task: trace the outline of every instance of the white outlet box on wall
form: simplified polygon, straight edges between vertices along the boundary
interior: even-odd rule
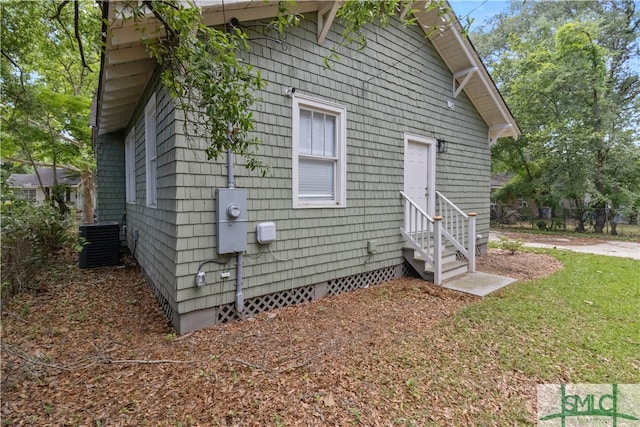
[[[260,244],[265,244],[270,243],[276,240],[276,225],[272,222],[264,222],[266,223],[261,223],[257,225],[257,239]]]

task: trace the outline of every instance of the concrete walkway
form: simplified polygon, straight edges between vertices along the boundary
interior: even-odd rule
[[[600,255],[630,258],[640,261],[640,242],[616,241],[604,241],[594,240],[594,244],[590,245],[571,245],[571,239],[565,239],[556,236],[557,244],[548,244],[532,242],[525,242],[524,246],[530,247],[549,248]],[[465,275],[451,280],[444,283],[442,287],[479,296],[484,296],[516,281],[516,279],[480,272]],[[492,242],[500,241],[501,234],[497,232],[491,231],[489,240]],[[562,243],[566,240],[566,244]]]
[[[622,241],[606,241],[594,240],[594,244],[588,245],[571,245],[571,239],[564,239],[557,237],[558,243],[552,244],[529,242],[525,242],[523,246],[542,248],[551,248],[576,252],[618,257],[631,258],[636,260],[640,260],[640,242]],[[499,241],[502,235],[498,232],[491,231],[489,241]],[[566,244],[562,242],[566,240]]]
[[[442,287],[449,289],[466,293],[483,297],[518,280],[517,279],[482,272],[475,272],[466,274],[443,283]]]

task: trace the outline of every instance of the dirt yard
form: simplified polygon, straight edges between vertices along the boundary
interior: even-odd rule
[[[47,287],[37,295],[21,295],[7,302],[2,312],[2,425],[171,426],[398,425],[427,404],[416,400],[411,392],[411,376],[397,352],[407,340],[420,339],[434,344],[424,346],[422,360],[440,361],[444,354],[456,358],[455,349],[437,348],[442,345],[432,328],[450,320],[459,309],[480,300],[476,297],[442,289],[416,279],[402,279],[305,304],[269,312],[244,321],[234,322],[177,337],[167,322],[142,276],[135,267],[81,270],[76,267],[76,254],[62,255],[57,267],[46,272]],[[478,270],[526,280],[548,274],[562,267],[556,260],[545,255],[522,253],[511,256],[493,249],[488,255],[478,259]],[[426,418],[413,415],[420,425],[469,424],[475,408],[465,408],[457,418],[452,418],[453,409],[437,402],[444,396],[425,396],[430,408]],[[495,380],[507,385],[502,398],[517,396],[529,402],[535,382],[509,374]],[[498,412],[502,402],[491,402]]]

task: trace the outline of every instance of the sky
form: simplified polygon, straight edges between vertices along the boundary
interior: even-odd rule
[[[479,29],[485,21],[501,12],[509,9],[509,1],[499,0],[448,0],[454,11],[459,18],[462,25],[466,25],[466,15],[474,19],[469,29],[471,31]],[[640,58],[631,61],[631,68],[635,71],[640,73]],[[636,7],[640,7],[640,2],[636,1]]]
[[[479,28],[484,21],[494,16],[504,10],[508,9],[509,1],[495,0],[449,0],[450,5],[463,24],[467,22],[465,18],[467,15],[475,20],[469,29],[474,30]]]

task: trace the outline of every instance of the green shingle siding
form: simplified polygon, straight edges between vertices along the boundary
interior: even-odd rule
[[[488,231],[489,157],[487,127],[463,93],[455,100],[456,110],[449,110],[445,102],[451,98],[452,76],[418,28],[403,29],[396,21],[387,29],[366,29],[369,43],[361,53],[349,47],[341,49],[341,60],[327,70],[322,59],[341,38],[339,26],[335,22],[323,46],[317,45],[315,16],[308,15],[300,27],[288,29],[287,52],[265,41],[255,41],[245,59],[257,67],[270,85],[257,95],[264,100],[255,107],[256,134],[264,143],[258,150],[259,156],[270,168],[266,178],[247,171],[242,165],[235,165],[236,186],[248,189],[248,249],[244,258],[244,298],[282,291],[295,287],[313,284],[402,264],[402,241],[399,231],[403,218],[399,193],[403,188],[403,140],[405,132],[428,137],[442,137],[449,141],[448,152],[437,156],[437,188],[464,210],[478,212],[478,233],[486,235]],[[156,79],[136,112],[136,205],[129,205],[129,246],[133,249],[132,228],[140,229],[137,256],[145,272],[179,315],[232,302],[235,294],[235,258],[231,257],[226,265],[206,264],[207,285],[201,288],[194,287],[195,273],[200,262],[219,257],[216,252],[214,188],[226,187],[226,159],[206,160],[204,140],[185,138],[182,128],[183,113],[174,109],[168,96],[160,90]],[[341,104],[347,108],[347,207],[334,209],[292,209],[291,99],[283,95],[283,88],[293,85],[301,93]],[[144,115],[142,110],[153,88],[157,93],[158,133],[158,209],[145,207]],[[295,258],[295,262],[276,260],[267,247],[257,245],[255,226],[264,221],[275,221],[278,239],[269,248],[281,259]],[[122,178],[112,186],[121,187],[119,198],[124,199],[124,153],[120,142]],[[368,240],[377,240],[378,253],[369,257],[366,249]],[[219,274],[228,270],[232,276],[223,280]]]
[[[99,190],[97,194],[96,207],[96,216],[99,221],[121,221],[125,207],[125,179],[124,156],[124,136],[121,132],[99,136],[96,141],[96,150],[97,168],[96,177]]]

